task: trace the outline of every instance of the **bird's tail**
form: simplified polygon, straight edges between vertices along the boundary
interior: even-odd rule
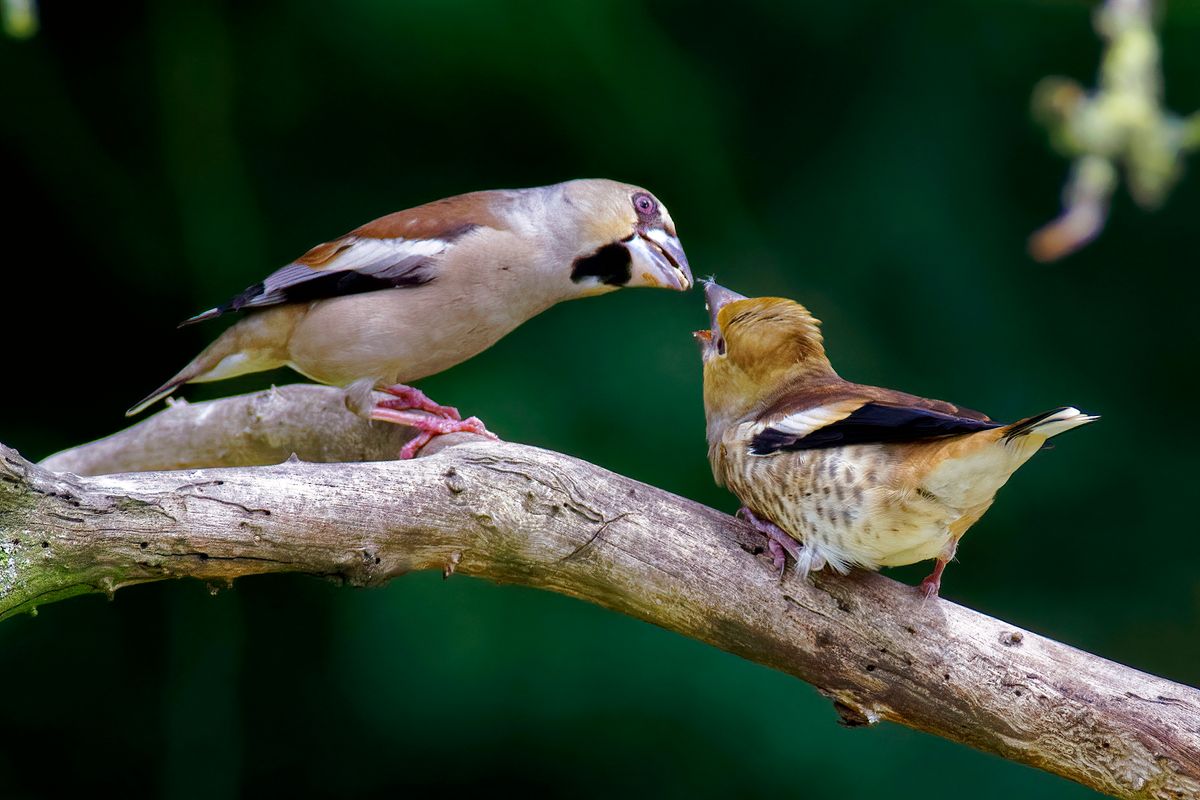
[[[146,397],[125,412],[125,417],[131,417],[139,414],[147,408],[160,400],[169,396],[180,386],[189,382],[204,371],[203,365],[198,363],[202,359],[198,357],[172,378]]]
[[[1073,407],[1060,407],[1014,423],[1004,430],[1003,439],[1007,442],[1023,436],[1036,435],[1047,439],[1072,429],[1097,420],[1098,416],[1086,414]]]
[[[126,416],[137,415],[151,405],[168,396],[185,383],[208,382],[276,368],[287,364],[286,341],[296,319],[287,306],[252,314],[229,328],[177,374],[126,412]]]

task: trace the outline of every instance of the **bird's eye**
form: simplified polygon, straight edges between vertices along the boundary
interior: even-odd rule
[[[657,211],[657,203],[649,194],[643,193],[637,193],[632,199],[635,208],[640,216],[653,216]]]
[[[725,341],[723,337],[717,339],[716,344],[717,353],[723,356],[726,352],[726,346]]]

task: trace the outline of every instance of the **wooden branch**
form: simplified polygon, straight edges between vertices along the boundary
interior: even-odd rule
[[[923,602],[913,588],[872,573],[776,581],[759,536],[743,524],[717,511],[563,455],[525,446],[474,439],[412,461],[347,464],[285,463],[267,466],[77,477],[49,472],[0,445],[0,619],[75,594],[182,576],[215,582],[271,572],[302,572],[339,578],[355,585],[377,585],[411,570],[436,569],[538,587],[581,598],[681,633],[806,680],[830,697],[849,726],[894,721],[1038,767],[1122,798],[1192,798],[1200,796],[1200,692],[1103,659],[943,600]],[[47,460],[47,466],[81,471],[279,460],[296,451],[305,458],[377,458],[395,452],[402,432],[357,421],[342,408],[335,391],[316,387],[293,388],[172,409],[128,431]]]
[[[382,461],[395,459],[412,430],[387,423],[371,423],[346,409],[343,391],[332,387],[296,384],[195,405],[175,399],[169,407],[136,425],[105,438],[49,456],[41,465],[51,471],[88,475],[211,467],[255,466],[279,463],[293,455],[306,462]]]

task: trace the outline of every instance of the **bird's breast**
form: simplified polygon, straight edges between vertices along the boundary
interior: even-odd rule
[[[752,456],[745,447],[726,447],[724,473],[730,489],[752,510],[771,519],[796,539],[813,548],[835,567],[844,568],[855,565],[871,568],[911,563],[938,556],[950,538],[950,525],[962,512],[909,484],[907,471],[894,448],[879,443],[846,447],[776,453],[768,456]]]

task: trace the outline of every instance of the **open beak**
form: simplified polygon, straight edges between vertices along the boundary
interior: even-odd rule
[[[719,335],[718,315],[723,307],[734,301],[746,299],[746,297],[719,285],[712,280],[704,281],[704,289],[706,304],[710,317],[711,335]]]
[[[742,295],[720,286],[711,279],[704,281],[705,299],[710,318],[710,330],[694,331],[693,336],[700,345],[702,357],[706,364],[713,356],[725,353],[724,342],[718,321],[718,316],[722,308],[732,302],[746,298]]]
[[[694,280],[685,254],[678,238],[660,228],[640,230],[626,243],[633,257],[633,272],[629,286],[654,286],[686,291],[692,287]]]

